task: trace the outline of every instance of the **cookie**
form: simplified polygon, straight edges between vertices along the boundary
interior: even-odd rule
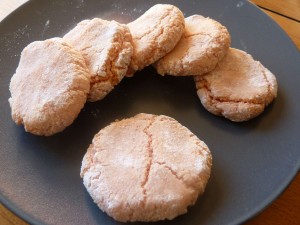
[[[114,21],[108,21],[97,18],[90,20],[85,20],[81,22],[63,37],[64,39],[82,53],[84,57],[91,75],[91,88],[88,97],[88,101],[97,101],[103,99],[122,79],[126,73],[129,63],[130,63],[133,50],[131,41],[132,41],[131,35],[127,26]]]
[[[149,65],[150,65],[162,57],[173,49],[180,39],[184,31],[184,17],[181,11],[176,7],[172,5],[164,4],[157,4],[152,7],[136,20],[128,24],[133,40],[133,45],[134,49],[129,71],[127,75],[130,76],[136,71],[140,70]]]
[[[185,127],[170,117],[147,114],[139,114],[134,117],[115,122],[104,128],[96,134],[82,161],[81,174],[84,185],[96,204],[105,212],[116,220],[121,222],[132,221],[155,221],[173,218],[187,212],[187,207],[195,203],[199,195],[203,193],[210,175],[212,160],[211,154],[207,146]]]
[[[185,30],[183,36],[175,48],[169,53],[163,57],[157,62],[154,64],[159,74],[163,75],[167,74],[176,76],[199,75],[206,73],[214,69],[217,63],[224,57],[230,46],[231,39],[228,30],[218,22],[212,19],[197,15],[193,15],[185,19]]]
[[[12,119],[19,125],[24,124],[25,130],[33,134],[49,136],[63,130],[72,123],[79,113],[86,101],[90,86],[90,77],[84,60],[81,54],[70,46],[60,38],[55,38],[42,41],[35,41],[23,49],[21,56],[20,61],[15,73],[11,79],[10,86],[11,97],[8,99],[12,110]]]
[[[215,69],[209,73],[203,76],[195,76],[195,81],[198,95],[203,105],[207,110],[216,115],[223,116],[228,119],[236,122],[245,121],[257,116],[264,111],[265,107],[270,104],[277,95],[277,84],[276,77],[259,62],[254,60],[252,56],[241,50],[230,48],[227,54],[221,62],[219,62]]]

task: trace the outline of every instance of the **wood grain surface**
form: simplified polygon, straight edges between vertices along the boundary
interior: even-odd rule
[[[277,14],[267,10],[263,9],[262,9],[265,13],[269,15],[272,19],[276,21],[281,28],[287,33],[299,50],[300,48],[300,22],[295,21],[283,16]],[[300,13],[300,9],[299,7],[299,11]],[[300,0],[299,1],[300,3]]]
[[[247,225],[300,225],[300,172],[296,177],[280,197],[262,212],[258,215],[245,223]],[[300,51],[300,0],[250,0],[259,7],[281,26],[294,42]],[[28,225],[28,224],[8,210],[0,203],[0,225]],[[0,0],[0,21],[20,5],[28,0]]]
[[[250,1],[261,7],[270,11],[272,11],[295,20],[300,21],[300,0],[252,0]]]

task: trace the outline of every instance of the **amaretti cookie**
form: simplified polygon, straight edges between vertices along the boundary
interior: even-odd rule
[[[159,74],[163,75],[167,74],[176,76],[199,75],[206,73],[214,69],[216,65],[225,55],[229,48],[231,40],[229,32],[225,27],[215,20],[198,15],[193,15],[185,19],[185,30],[183,36],[174,49],[159,60],[154,64]]]
[[[12,110],[12,119],[19,125],[24,124],[25,130],[33,134],[49,136],[63,130],[72,123],[79,113],[86,101],[90,86],[90,77],[84,60],[81,54],[70,46],[60,38],[55,38],[42,41],[35,41],[23,49],[21,56],[20,61],[15,73],[11,79],[10,86],[11,97],[8,99]]]
[[[150,65],[162,57],[173,49],[180,39],[184,31],[184,17],[181,11],[176,7],[172,5],[164,4],[157,4],[152,7],[136,20],[128,24],[133,40],[133,46],[134,48],[132,60],[130,64],[130,68],[127,74],[129,76],[133,75],[134,71],[140,70],[149,65]]]
[[[97,205],[105,212],[116,220],[124,222],[129,221],[153,221],[170,219],[187,212],[187,207],[195,203],[199,195],[203,193],[211,172],[212,156],[206,144],[197,138],[192,132],[170,117],[147,114],[139,114],[134,117],[115,122],[104,128],[96,134],[82,161],[81,174],[85,187]]]
[[[114,21],[108,21],[97,18],[90,20],[85,20],[81,22],[63,37],[69,43],[82,53],[91,74],[91,88],[88,97],[88,101],[95,101],[103,99],[122,79],[126,73],[129,63],[130,63],[133,50],[131,41],[132,41],[131,35],[127,26]]]
[[[203,76],[195,76],[195,81],[198,95],[203,105],[207,110],[216,115],[223,116],[230,120],[239,122],[248,120],[258,115],[263,112],[266,106],[270,104],[277,95],[277,82],[275,76],[259,62],[254,60],[252,56],[241,50],[230,48],[227,54],[222,61],[220,61],[214,70]]]

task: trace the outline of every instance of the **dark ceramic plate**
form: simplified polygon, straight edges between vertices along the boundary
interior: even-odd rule
[[[255,59],[259,60],[277,76],[279,87],[278,98],[258,117],[248,122],[236,123],[212,115],[203,108],[198,100],[192,78],[161,77],[150,67],[138,73],[134,78],[124,79],[118,87],[102,101],[95,103],[88,103],[75,122],[62,133],[49,137],[38,137],[25,132],[23,128],[15,125],[11,119],[8,99],[10,94],[8,88],[10,79],[17,67],[22,49],[32,41],[63,35],[78,22],[87,18],[99,17],[125,22],[131,21],[140,15],[151,6],[162,1],[116,0],[39,1],[29,2],[7,17],[0,25],[0,146],[0,201],[22,218],[33,224],[106,224],[118,224],[99,210],[87,193],[79,176],[81,160],[93,136],[97,131],[116,119],[132,116],[141,112],[167,115],[175,118],[208,144],[213,154],[213,164],[212,175],[205,193],[188,213],[172,221],[160,222],[155,224],[238,224],[248,219],[259,212],[274,200],[285,188],[297,173],[300,163],[300,141],[299,134],[300,120],[299,87],[300,81],[299,70],[300,54],[286,34],[269,18],[254,6],[245,1],[221,0],[208,1],[188,0],[163,1],[178,6],[186,15],[199,14],[218,20],[228,28],[232,36],[232,46],[249,52]]]

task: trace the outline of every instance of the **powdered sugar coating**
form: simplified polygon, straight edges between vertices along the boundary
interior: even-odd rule
[[[71,124],[78,115],[83,106],[86,101],[90,86],[90,77],[82,55],[66,43],[61,38],[53,38],[43,41],[37,41],[30,44],[22,51],[20,62],[16,72],[11,79],[10,88],[11,95],[9,101],[12,111],[12,118],[18,125],[24,124],[25,130],[34,134],[48,136],[61,131]]]
[[[199,195],[203,193],[210,174],[212,159],[208,147],[186,128],[170,117],[147,114],[139,114],[134,117],[115,122],[101,130],[95,137],[83,159],[81,170],[81,174],[85,186],[97,205],[105,212],[116,220],[124,222],[129,221],[154,221],[173,218],[187,212],[187,207],[195,203]]]
[[[150,65],[162,57],[173,49],[180,39],[183,33],[184,29],[184,17],[181,11],[176,7],[172,5],[164,4],[157,4],[152,7],[136,20],[128,24],[131,34],[132,32],[134,50],[132,60],[130,64],[130,75],[135,71],[140,70],[149,65]]]
[[[221,115],[233,121],[246,121],[262,113],[266,106],[270,104],[277,95],[277,84],[276,77],[259,62],[254,60],[252,56],[241,50],[230,48],[227,54],[214,70],[203,76],[195,76],[195,80],[197,89],[197,93],[203,105],[207,110],[216,115]]]
[[[68,42],[83,54],[88,68],[91,75],[91,89],[87,99],[90,101],[97,101],[103,99],[123,78],[128,68],[129,63],[130,63],[133,50],[131,41],[132,41],[131,35],[127,26],[114,21],[108,21],[97,18],[90,20],[85,20],[81,22],[63,37]]]
[[[224,57],[229,48],[231,40],[230,35],[226,28],[216,21],[215,20],[198,15],[193,15],[185,19],[185,30],[182,38],[173,50],[154,64],[159,74],[163,75],[167,74],[177,76],[197,75],[201,75],[210,71],[215,68],[216,64]]]

